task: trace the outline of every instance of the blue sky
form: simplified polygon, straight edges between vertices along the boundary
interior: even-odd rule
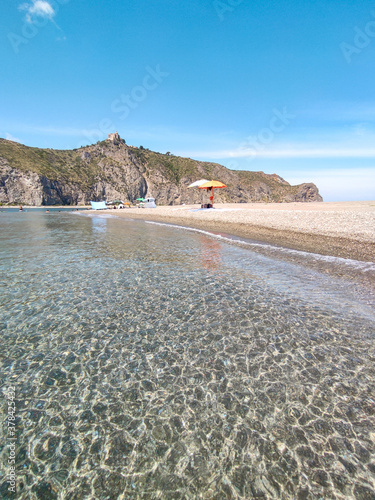
[[[290,183],[315,182],[326,201],[359,200],[375,200],[375,5],[374,1],[320,0],[312,2],[292,0],[153,0],[124,1],[54,0],[3,0],[1,4],[1,39],[0,52],[3,75],[0,86],[1,91],[0,136],[32,146],[70,149],[106,138],[108,133],[117,130],[128,144],[222,164],[230,168],[278,173]]]

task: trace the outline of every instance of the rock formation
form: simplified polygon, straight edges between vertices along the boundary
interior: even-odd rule
[[[297,202],[323,201],[316,186],[311,183],[292,186],[276,174],[269,175],[262,172],[232,171],[219,164],[197,161],[168,154],[155,153],[147,149],[128,146],[117,132],[97,144],[74,150],[59,150],[32,148],[0,138],[0,203],[7,204],[50,205],[59,204],[66,205],[87,204],[92,200],[103,200],[120,199],[133,202],[139,197],[154,196],[160,206],[187,203],[199,203],[202,195],[201,190],[188,188],[189,183],[201,178],[218,179],[227,185],[227,189],[215,191],[215,202]]]

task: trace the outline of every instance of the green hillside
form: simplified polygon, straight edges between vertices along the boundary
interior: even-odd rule
[[[163,204],[196,203],[199,199],[198,192],[186,189],[190,183],[200,178],[215,179],[222,181],[227,185],[227,189],[219,191],[215,198],[223,202],[277,201],[322,201],[314,184],[295,186],[291,186],[275,174],[269,175],[262,172],[242,171],[232,171],[221,165],[214,163],[198,161],[188,158],[154,152],[148,149],[129,146],[116,133],[114,139],[108,139],[86,147],[72,150],[58,150],[30,147],[0,138],[0,202],[8,203],[32,197],[32,190],[41,192],[41,203],[54,203],[74,203],[78,200],[100,199],[104,196],[127,198],[130,202],[150,191]],[[39,182],[29,188],[30,193],[25,193],[21,188],[22,180],[32,173],[38,175]]]

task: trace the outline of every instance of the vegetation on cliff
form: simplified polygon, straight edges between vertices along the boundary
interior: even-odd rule
[[[154,196],[160,204],[198,203],[201,195],[197,190],[187,188],[190,183],[200,178],[219,179],[228,186],[215,195],[215,200],[225,202],[246,202],[257,201],[262,202],[322,201],[315,184],[304,184],[297,186],[292,186],[275,174],[269,175],[262,172],[240,171],[232,171],[221,165],[214,163],[198,161],[188,158],[154,152],[142,147],[138,148],[126,145],[125,141],[116,134],[111,134],[109,138],[96,144],[73,150],[58,150],[30,147],[0,138],[0,202],[7,203],[20,202],[34,204],[66,204],[87,203],[91,200],[119,198],[132,202],[139,196]]]

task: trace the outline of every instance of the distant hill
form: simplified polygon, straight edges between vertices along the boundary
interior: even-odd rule
[[[216,163],[202,162],[169,154],[162,154],[139,147],[128,146],[117,133],[109,135],[108,139],[89,146],[71,150],[58,150],[30,147],[8,140],[0,139],[0,203],[7,204],[51,205],[57,204],[66,205],[87,204],[91,201],[121,199],[125,201],[133,202],[139,197],[154,196],[158,205],[171,205],[185,203],[200,203],[201,193],[199,189],[186,187],[191,183],[202,178],[220,180],[227,185],[227,189],[215,190],[215,202],[296,202],[323,201],[315,184],[309,183],[292,186],[276,174],[269,175],[262,172],[234,171]]]

